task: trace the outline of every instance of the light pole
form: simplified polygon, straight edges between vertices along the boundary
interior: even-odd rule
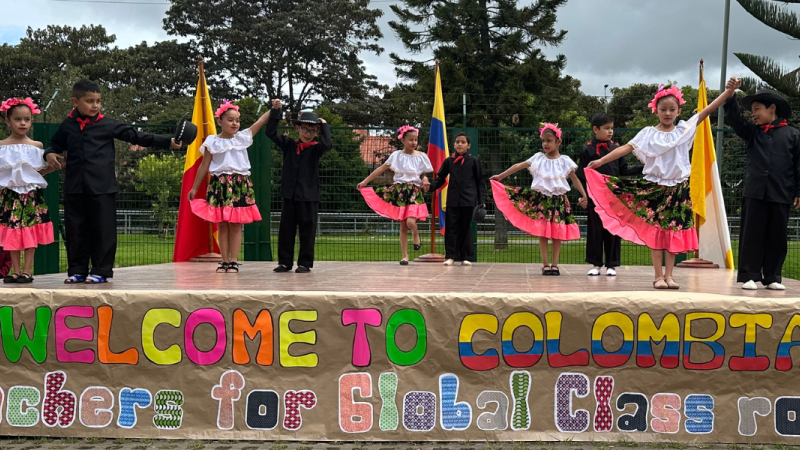
[[[721,93],[725,90],[726,82],[726,74],[728,50],[729,27],[730,11],[730,0],[725,1],[722,51],[721,70],[720,93]],[[723,107],[720,107],[718,111],[718,129],[716,143],[716,157],[719,162],[723,154],[724,138],[724,133],[721,131],[724,127],[724,112]],[[721,170],[722,165],[721,161],[718,165],[718,170]]]
[[[604,84],[604,95],[605,111],[607,114],[608,110],[608,107],[607,90],[609,86],[607,83],[605,86]]]

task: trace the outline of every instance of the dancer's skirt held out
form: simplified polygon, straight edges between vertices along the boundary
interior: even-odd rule
[[[245,224],[262,220],[261,216],[255,201],[255,193],[249,176],[237,174],[222,174],[220,175],[212,175],[207,190],[207,199],[193,199],[190,204],[192,212],[204,220],[214,223],[224,222]]]
[[[589,195],[595,204],[595,211],[599,215],[604,226],[609,232],[631,242],[648,247],[653,250],[665,250],[675,254],[698,250],[698,238],[694,225],[694,220],[688,179],[674,186],[664,186],[639,178],[624,179],[603,175],[592,169],[585,170]]]
[[[361,193],[369,207],[379,215],[397,221],[401,221],[410,218],[415,218],[421,221],[427,220],[428,214],[428,209],[424,197],[422,188],[412,183],[396,183],[396,184],[374,188],[370,187],[366,187],[360,190]]]
[[[24,195],[7,188],[2,188],[0,192],[0,247],[7,251],[20,251],[42,245],[54,243],[54,235],[53,226],[49,216],[47,204],[44,199],[41,189],[34,189]]]
[[[533,236],[557,240],[575,240],[580,238],[580,229],[571,212],[571,208],[566,195],[560,195],[548,196],[530,188],[508,187],[497,181],[492,180],[491,184],[494,202],[496,206],[513,226]]]

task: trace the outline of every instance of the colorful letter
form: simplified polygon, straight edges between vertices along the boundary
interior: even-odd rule
[[[508,317],[503,326],[502,335],[502,349],[504,362],[513,368],[525,368],[534,366],[540,359],[544,350],[544,329],[541,321],[538,316],[528,312],[517,312]],[[524,352],[518,352],[513,342],[514,332],[520,327],[526,327],[533,333],[533,342],[531,348]]]
[[[155,331],[158,325],[165,323],[177,328],[181,326],[181,316],[180,312],[174,309],[166,308],[148,310],[144,317],[142,327],[142,346],[145,356],[154,363],[160,365],[171,365],[179,363],[182,358],[180,346],[174,344],[165,350],[160,350],[155,346],[154,337]],[[149,406],[149,403],[144,407]]]
[[[270,390],[253,390],[247,395],[246,414],[246,423],[249,429],[260,430],[273,430],[277,425],[279,416],[280,398],[277,392]]]
[[[316,331],[312,330],[301,333],[295,333],[291,331],[289,325],[291,321],[295,320],[309,322],[315,322],[317,319],[317,311],[289,311],[282,313],[279,319],[280,339],[280,362],[283,367],[317,367],[318,363],[318,355],[315,353],[310,353],[300,356],[292,356],[289,352],[289,348],[292,344],[301,343],[312,345],[316,344]]]
[[[387,355],[392,363],[403,366],[407,366],[415,364],[421,361],[425,355],[427,347],[427,334],[425,320],[420,311],[409,309],[405,309],[394,312],[388,321],[386,329],[386,341]],[[406,324],[413,326],[417,335],[416,343],[413,349],[407,352],[400,349],[396,344],[396,335],[398,328]]]
[[[685,409],[684,413],[687,419],[684,425],[687,433],[694,434],[708,434],[713,431],[714,419],[713,408],[714,410],[714,399],[710,395],[700,394],[691,394],[686,397],[685,402]]]
[[[8,392],[6,415],[9,424],[14,427],[31,427],[35,425],[39,422],[39,411],[34,407],[40,403],[41,396],[40,391],[34,387],[26,386],[12,386]]]
[[[187,319],[184,332],[185,350],[188,358],[197,365],[212,365],[220,361],[225,351],[227,343],[227,337],[225,320],[221,312],[215,309],[210,309],[206,308],[197,310],[191,313]],[[208,351],[202,351],[197,348],[194,343],[194,331],[200,324],[209,324],[215,329],[216,337],[216,342],[212,349]]]
[[[395,399],[398,385],[398,378],[396,373],[392,372],[381,373],[379,379],[379,392],[382,403],[379,420],[379,426],[382,431],[391,431],[396,430],[399,424],[399,414]]]
[[[371,363],[371,353],[366,331],[366,325],[377,327],[381,325],[382,321],[382,316],[379,310],[375,309],[347,309],[342,312],[342,324],[346,326],[352,324],[356,324],[355,331],[352,354],[352,365],[359,367],[368,367]]]
[[[757,327],[761,327],[767,329],[772,327],[772,316],[769,314],[743,314],[738,313],[730,315],[730,326],[734,328],[745,326],[744,353],[743,357],[733,356],[729,359],[729,366],[732,371],[764,371],[769,367],[770,363],[768,356],[760,356],[756,355],[756,339]]]
[[[739,397],[738,402],[739,421],[738,432],[744,436],[752,436],[756,434],[757,430],[757,423],[755,415],[766,416],[771,412],[771,404],[768,398],[760,397],[750,398],[746,397]]]
[[[562,320],[562,314],[559,312],[552,311],[545,314],[547,330],[547,342],[548,362],[551,367],[557,368],[571,366],[587,366],[589,363],[589,353],[584,349],[579,350],[569,355],[562,354],[560,348],[560,340]]]
[[[245,311],[238,309],[234,312],[233,337],[233,360],[235,364],[245,365],[250,363],[250,356],[247,349],[245,341],[245,336],[253,341],[260,334],[260,341],[259,348],[256,359],[256,363],[263,366],[270,366],[273,362],[273,329],[271,313],[267,310],[261,310],[256,319],[255,324],[251,324]]]
[[[153,418],[153,422],[157,429],[171,430],[180,428],[182,421],[182,406],[184,402],[184,397],[181,391],[175,390],[161,390],[156,392],[154,409],[156,413]]]
[[[435,427],[436,421],[436,397],[433,392],[421,391],[410,391],[404,396],[403,405],[403,426],[407,431],[422,432],[430,431]]]
[[[3,349],[8,360],[13,363],[18,362],[21,356],[23,348],[27,348],[32,357],[36,362],[41,364],[46,360],[47,354],[47,343],[52,310],[48,307],[37,307],[35,312],[36,318],[32,337],[29,337],[28,332],[24,324],[20,324],[19,339],[15,335],[13,317],[13,309],[9,306],[0,307],[0,330],[2,341]]]
[[[531,378],[530,372],[525,371],[513,371],[510,376],[510,382],[511,392],[514,399],[511,427],[513,431],[528,430],[531,423],[531,418],[528,400]]]
[[[212,399],[218,400],[218,406],[217,425],[219,429],[226,430],[231,430],[234,426],[234,402],[238,401],[241,396],[241,392],[245,385],[245,379],[238,371],[230,370],[222,374],[220,378],[220,384],[213,387],[211,393]]]
[[[612,430],[613,426],[613,415],[610,403],[614,385],[614,379],[610,376],[599,376],[595,378],[594,389],[594,393],[596,405],[594,420],[594,431],[599,432],[608,432]]]
[[[619,412],[624,411],[627,405],[631,404],[635,405],[636,409],[633,414],[624,414],[619,417],[617,421],[617,427],[620,431],[627,432],[645,432],[647,429],[648,400],[646,396],[640,393],[623,393],[617,398],[616,407]]]
[[[496,349],[488,349],[482,354],[475,353],[472,344],[472,339],[475,333],[480,330],[485,330],[492,334],[496,334],[498,327],[498,319],[494,315],[488,314],[468,314],[462,321],[459,332],[459,354],[462,364],[471,370],[482,371],[494,369],[499,366],[499,356]]]
[[[97,308],[98,320],[98,360],[104,364],[122,364],[137,365],[139,356],[138,350],[134,348],[130,348],[120,353],[116,353],[110,350],[109,344],[110,340],[110,333],[113,315],[113,310],[111,306],[104,305]]]
[[[93,386],[85,389],[80,398],[80,411],[79,416],[81,424],[90,428],[104,428],[111,424],[113,420],[114,394],[108,388],[99,386]]]
[[[57,424],[62,428],[69,427],[74,421],[77,404],[77,400],[76,396],[73,392],[62,389],[66,382],[66,375],[63,371],[47,372],[44,378],[45,389],[45,397],[42,406],[42,420],[45,425],[49,427],[53,427]]]
[[[289,390],[284,393],[284,409],[285,413],[284,420],[284,428],[288,430],[298,430],[302,424],[302,417],[300,411],[301,406],[307,409],[313,409],[317,402],[317,398],[314,392],[307,390],[295,391]]]
[[[453,430],[462,431],[467,429],[471,422],[472,414],[471,405],[467,402],[457,402],[459,383],[458,377],[454,374],[442,374],[439,379],[439,389],[441,401],[440,406],[440,423],[443,429],[448,431]]]
[[[506,394],[500,391],[482,391],[477,398],[476,404],[479,409],[485,409],[489,403],[496,403],[497,406],[494,412],[484,412],[479,415],[476,422],[478,428],[483,431],[500,430],[506,430],[508,427],[508,421],[507,417],[509,406],[509,400]]]
[[[794,347],[800,345],[800,341],[793,341],[792,337],[795,328],[800,327],[800,315],[796,314],[792,316],[792,317],[786,327],[777,351],[775,368],[778,370],[783,371],[787,371],[791,369],[793,365],[790,351]]]
[[[775,429],[778,434],[782,436],[800,436],[800,407],[800,397],[779,397],[775,402],[775,409],[774,413],[775,423]]]
[[[626,363],[630,358],[633,352],[634,342],[634,326],[632,320],[625,314],[618,312],[609,312],[603,314],[597,318],[593,326],[592,335],[592,356],[596,364],[602,367],[609,368],[618,367]],[[620,348],[614,352],[610,352],[606,350],[603,344],[603,336],[605,332],[609,327],[616,327],[622,331],[623,337],[623,342]]]
[[[661,367],[668,369],[672,369],[677,367],[679,362],[680,342],[680,324],[676,315],[672,313],[665,315],[661,322],[661,324],[658,328],[649,313],[639,315],[638,324],[637,365],[640,367],[650,367],[654,366],[656,362],[653,352],[653,345],[665,342],[660,362]]]
[[[339,424],[342,431],[346,433],[361,433],[369,431],[372,427],[373,419],[373,409],[371,404],[367,402],[355,402],[356,391],[361,398],[368,398],[372,396],[371,390],[372,386],[371,377],[370,373],[348,373],[340,376],[339,383]]]
[[[651,404],[651,413],[653,417],[650,423],[652,430],[659,433],[677,433],[680,428],[681,415],[679,411],[681,407],[681,398],[676,394],[657,394],[652,397]]]
[[[573,412],[572,397],[573,391],[578,398],[583,398],[589,395],[590,380],[586,375],[578,373],[562,373],[558,378],[555,387],[555,421],[557,429],[561,432],[581,433],[587,430],[589,426],[589,411],[581,409]]]
[[[94,309],[89,306],[69,306],[60,308],[56,311],[55,318],[56,354],[58,362],[83,363],[90,364],[94,362],[95,356],[92,350],[86,349],[75,352],[68,351],[65,346],[66,342],[70,340],[80,340],[89,342],[94,339],[94,330],[89,326],[73,329],[69,328],[66,324],[67,317],[73,317],[90,318],[94,316]]]
[[[725,355],[725,349],[720,343],[716,342],[724,335],[726,323],[725,318],[722,314],[714,313],[688,313],[685,318],[684,343],[684,368],[692,370],[711,370],[716,369],[722,366]],[[712,336],[705,338],[699,338],[692,335],[692,325],[695,320],[709,319],[716,322],[717,328]],[[712,360],[704,363],[695,363],[691,362],[691,349],[692,343],[698,343],[707,345],[714,353]]]
[[[136,407],[143,408],[149,407],[152,402],[152,396],[149,390],[143,389],[136,389],[132,390],[126,386],[119,393],[119,403],[120,411],[117,421],[117,425],[123,428],[129,429],[134,427],[137,422],[137,418]]]

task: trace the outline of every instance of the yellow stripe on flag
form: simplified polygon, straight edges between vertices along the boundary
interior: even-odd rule
[[[192,122],[198,129],[197,137],[193,143],[187,147],[187,151],[184,172],[188,171],[202,156],[200,149],[206,138],[209,136],[217,134],[216,126],[214,122],[214,116],[205,76],[201,71],[198,83],[192,117]]]
[[[711,191],[711,169],[716,161],[713,137],[710,122],[710,118],[706,118],[698,127],[695,137],[691,166],[691,175],[690,188],[693,211],[697,216],[698,226],[702,226],[706,220],[706,197]],[[697,112],[701,111],[708,106],[707,89],[705,80],[701,77]]]

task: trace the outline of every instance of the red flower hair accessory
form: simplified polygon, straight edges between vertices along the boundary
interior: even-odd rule
[[[38,105],[35,104],[30,97],[24,99],[12,98],[8,99],[0,104],[0,112],[5,112],[9,110],[14,106],[23,105],[27,106],[31,110],[32,114],[38,114],[42,112],[38,109]]]
[[[654,98],[650,104],[648,104],[648,107],[651,107],[653,113],[655,113],[657,109],[657,104],[660,99],[669,96],[674,96],[677,100],[680,106],[686,103],[679,88],[673,84],[670,88],[665,88],[665,84],[661,84]]]
[[[238,112],[239,108],[238,106],[233,104],[226,100],[224,100],[219,108],[216,110],[215,115],[216,118],[220,118],[227,110],[232,109]]]

